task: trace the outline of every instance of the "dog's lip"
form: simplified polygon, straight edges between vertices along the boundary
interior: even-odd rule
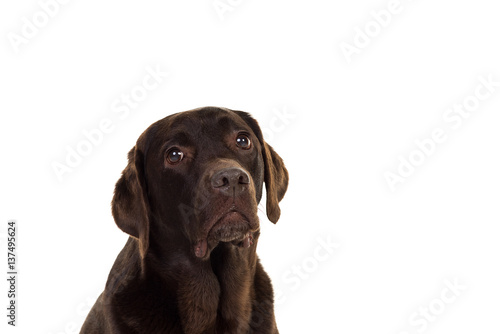
[[[239,215],[251,228],[250,224],[251,225],[250,221],[245,213],[244,213],[240,210],[233,204],[229,209],[224,211],[224,212],[217,216],[209,226],[209,227],[205,236],[207,238],[210,234],[212,230],[226,218],[229,216],[234,215]]]
[[[233,215],[236,219],[238,216],[242,218],[243,222],[247,224],[250,230],[250,223],[246,215],[239,211],[234,208],[231,208],[230,210],[221,215],[209,229],[207,235],[207,239],[215,228],[222,223],[225,219],[233,217]]]
[[[208,251],[208,244],[212,232],[218,225],[222,223],[224,219],[231,215],[236,215],[242,217],[242,223],[247,225],[248,229],[246,233],[241,236],[241,238],[230,238],[227,240],[218,240],[214,239],[213,241],[219,242],[231,242],[235,243],[240,244],[247,248],[253,244],[253,233],[259,229],[257,222],[257,226],[249,220],[245,214],[236,208],[233,204],[229,209],[216,217],[213,222],[208,229],[204,237],[198,239],[194,246],[194,250],[195,254],[198,258],[205,258],[209,252]]]

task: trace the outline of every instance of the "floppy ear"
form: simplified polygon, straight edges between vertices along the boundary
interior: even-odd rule
[[[268,218],[271,222],[276,223],[279,219],[281,211],[280,210],[279,203],[285,195],[288,185],[289,177],[288,172],[281,157],[277,154],[271,146],[264,141],[263,135],[257,121],[246,112],[232,110],[236,113],[250,126],[257,137],[261,145],[264,164],[264,180],[267,194],[266,211]]]
[[[112,202],[112,214],[117,225],[120,229],[134,238],[138,239],[141,258],[144,258],[149,246],[149,220],[148,216],[149,208],[145,184],[144,165],[144,155],[137,145],[128,152],[128,164],[122,173],[121,178],[117,181]]]
[[[289,177],[288,172],[281,157],[273,150],[273,148],[262,140],[263,147],[264,165],[265,172],[264,176],[267,195],[266,209],[268,218],[271,222],[276,223],[279,219],[281,212],[279,205],[279,203],[283,198],[287,190]]]

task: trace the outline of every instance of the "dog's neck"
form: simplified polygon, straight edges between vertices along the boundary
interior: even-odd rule
[[[151,253],[145,262],[146,273],[153,268],[161,268],[157,262],[161,261],[169,266],[159,273],[163,279],[175,282],[176,290],[177,305],[184,333],[203,333],[206,329],[208,333],[216,327],[219,332],[218,322],[226,324],[223,333],[247,333],[252,309],[251,300],[253,282],[257,262],[256,247],[259,234],[257,231],[254,235],[254,244],[248,248],[240,247],[229,242],[221,242],[212,251],[208,259],[199,259],[192,253],[192,248],[187,245],[185,250],[179,253],[179,249],[169,254],[157,254]],[[154,240],[151,241],[152,250],[156,249]],[[148,261],[155,261],[149,265]]]
[[[253,243],[250,247],[242,247],[230,242],[220,242],[211,252],[209,257],[204,259],[197,258],[189,242],[182,246],[180,242],[169,242],[169,238],[180,237],[174,235],[166,236],[159,231],[151,231],[150,247],[144,258],[139,257],[139,241],[131,237],[117,259],[108,279],[105,294],[116,300],[116,305],[127,303],[139,303],[153,307],[158,307],[149,304],[147,292],[154,286],[162,290],[160,300],[165,299],[165,311],[176,309],[184,334],[217,333],[248,333],[252,307],[251,301],[255,293],[252,288],[258,260],[256,253],[259,232],[254,232]],[[133,294],[136,299],[121,299]],[[170,249],[174,245],[178,248]]]

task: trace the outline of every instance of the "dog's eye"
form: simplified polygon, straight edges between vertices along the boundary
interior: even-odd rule
[[[236,145],[241,148],[246,150],[251,148],[251,142],[248,136],[244,134],[239,134],[236,139]]]
[[[166,159],[168,163],[172,164],[176,164],[178,163],[183,159],[184,155],[184,154],[180,149],[176,148],[171,148],[173,149],[168,150],[166,154]]]

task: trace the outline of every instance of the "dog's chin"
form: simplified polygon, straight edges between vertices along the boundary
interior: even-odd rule
[[[248,248],[253,244],[253,234],[258,228],[258,220],[249,220],[244,214],[237,211],[229,211],[221,216],[213,225],[208,232],[206,238],[198,240],[194,246],[194,250],[196,257],[203,259],[209,258],[211,252],[220,242],[231,243],[237,247]]]
[[[210,241],[227,242],[237,241],[243,239],[245,235],[249,232],[250,228],[250,224],[247,218],[243,214],[233,211],[226,214],[219,219],[211,229],[208,234],[208,238]]]

